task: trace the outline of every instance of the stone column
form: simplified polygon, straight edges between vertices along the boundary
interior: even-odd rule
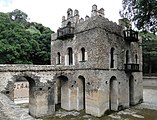
[[[55,111],[54,95],[54,87],[53,85],[49,86],[51,85],[46,85],[42,86],[38,86],[32,87],[30,88],[29,103],[29,114],[36,118],[39,118],[40,117],[52,115]]]
[[[97,89],[99,90],[92,90],[87,92],[86,95],[86,113],[90,114],[94,116],[101,117],[105,112],[105,111],[109,109],[109,106],[108,93],[106,90],[101,90]]]

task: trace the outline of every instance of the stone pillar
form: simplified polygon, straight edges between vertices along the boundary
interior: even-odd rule
[[[69,89],[68,82],[69,81],[66,81],[62,80],[61,83],[61,108],[65,109],[66,110],[70,110],[70,102],[71,104],[70,99],[71,89]]]
[[[55,111],[54,95],[54,86],[52,85],[43,85],[45,86],[40,86],[30,87],[29,104],[29,114],[36,118],[52,115]]]
[[[91,90],[86,93],[86,113],[90,114],[94,116],[101,117],[105,112],[106,111],[109,109],[109,104],[108,93],[106,89],[105,90],[101,90],[97,89],[99,90]]]

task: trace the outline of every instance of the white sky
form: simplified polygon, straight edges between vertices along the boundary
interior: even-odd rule
[[[61,25],[61,21],[63,14],[64,16],[68,15],[66,13],[69,7],[70,8],[79,10],[80,18],[85,18],[86,15],[91,15],[92,5],[95,4],[98,6],[98,9],[103,8],[105,9],[105,17],[112,21],[117,22],[120,17],[119,14],[119,10],[122,8],[121,5],[122,0],[0,0],[0,12],[10,12],[16,9],[19,9],[26,13],[30,19],[30,21],[41,23],[45,26],[50,27],[53,31],[57,32],[56,31]]]

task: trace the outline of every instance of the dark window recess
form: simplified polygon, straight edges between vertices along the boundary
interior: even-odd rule
[[[114,48],[111,48],[111,54],[110,52],[111,56],[110,67],[113,68],[114,68]]]
[[[59,51],[57,54],[57,64],[61,64],[60,56],[61,56]]]
[[[85,48],[81,48],[81,51],[82,61],[85,61]]]
[[[130,63],[129,62],[129,51],[127,49],[126,54],[126,64]]]
[[[68,52],[69,60],[69,65],[73,65],[73,53],[72,48],[68,48]]]
[[[135,57],[135,61],[137,65],[137,63],[138,57],[136,53]]]

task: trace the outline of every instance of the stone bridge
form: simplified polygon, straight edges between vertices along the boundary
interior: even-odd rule
[[[80,110],[84,109],[86,113],[96,116],[100,117],[108,110],[112,109],[116,111],[120,109],[126,108],[130,106],[130,104],[134,105],[141,102],[143,97],[142,96],[142,73],[140,72],[130,74],[126,74],[125,71],[115,70],[111,70],[100,68],[80,68],[72,65],[70,66],[64,66],[60,65],[56,66],[50,65],[0,65],[0,92],[6,94],[12,101],[14,98],[14,83],[19,81],[21,77],[25,79],[29,82],[29,114],[36,118],[46,116],[53,115],[55,112],[55,105],[58,104],[62,108],[66,110]],[[130,96],[130,100],[129,97],[129,93],[133,93]],[[131,91],[137,91],[135,92],[128,92]],[[129,85],[132,83],[134,85]]]
[[[73,72],[72,68],[71,70],[65,67],[61,71],[59,67],[55,68],[54,66],[50,65],[5,65],[0,65],[0,91],[5,94],[12,100],[14,100],[14,83],[18,81],[21,77],[24,77],[29,83],[29,114],[35,117],[40,117],[44,116],[51,115],[54,113],[55,109],[55,91],[54,86],[55,88],[56,80],[59,78],[70,78],[68,75],[73,73]],[[66,104],[62,104],[62,108],[66,108]],[[66,100],[66,96],[62,97]]]

